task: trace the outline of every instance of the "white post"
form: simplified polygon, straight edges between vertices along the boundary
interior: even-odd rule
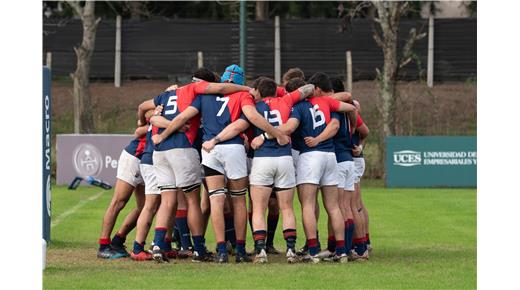
[[[427,86],[429,87],[433,87],[433,83],[434,63],[434,19],[433,15],[429,15],[429,23],[428,44],[428,50],[427,71]]]
[[[46,55],[46,66],[50,69],[52,65],[52,54],[51,52],[47,52]]]
[[[198,68],[202,68],[204,66],[203,63],[203,53],[202,51],[198,51],[197,54],[197,60]]]
[[[117,15],[116,20],[116,33],[115,54],[115,64],[114,79],[114,83],[115,87],[120,87],[121,85],[121,35],[122,17],[119,15]]]
[[[352,66],[351,51],[347,51],[346,54],[346,76],[347,86],[346,90],[349,92],[352,92]]]
[[[281,84],[281,62],[280,41],[280,18],[279,16],[275,16],[275,42],[274,61],[275,81],[277,84]]]

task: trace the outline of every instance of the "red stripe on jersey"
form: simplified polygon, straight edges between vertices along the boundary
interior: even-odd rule
[[[357,116],[356,128],[357,128],[361,127],[364,123],[358,111]]]
[[[145,135],[139,138],[139,140],[138,147],[137,145],[135,156],[138,156],[142,154],[145,148],[146,142],[146,135]]]
[[[241,108],[247,105],[255,106],[255,104],[251,95],[247,92],[238,92],[236,93],[230,94],[225,96],[225,97],[229,97],[229,101],[227,105],[230,115],[230,121],[233,122],[239,118],[243,109]]]
[[[205,89],[209,84],[209,83],[201,81],[202,82],[192,83],[184,86],[176,90],[177,98],[177,104],[179,112],[183,112],[186,108],[190,106],[197,94],[203,93]],[[184,133],[191,145],[193,144],[197,136],[198,130],[200,126],[201,120],[200,113],[195,116],[186,123],[190,125],[188,130]]]
[[[159,127],[153,126],[152,124],[152,133],[151,131],[152,136],[158,134]]]

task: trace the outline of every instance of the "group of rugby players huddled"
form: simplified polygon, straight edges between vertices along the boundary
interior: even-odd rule
[[[289,264],[300,261],[316,263],[323,260],[340,262],[368,260],[368,253],[371,248],[368,231],[368,214],[360,195],[360,179],[364,170],[363,145],[369,131],[359,115],[360,106],[344,88],[341,78],[329,78],[325,73],[316,73],[306,81],[303,72],[296,67],[284,73],[282,86],[278,86],[272,79],[261,77],[255,80],[252,88],[245,86],[244,72],[238,65],[228,66],[221,77],[205,68],[197,69],[190,84],[178,87],[174,85],[153,99],[140,103],[138,111],[138,127],[135,132],[135,139],[123,150],[119,160],[114,196],[104,216],[98,254],[98,258],[115,259],[129,256],[136,261],[153,260],[164,262],[172,258],[189,258],[197,262],[213,261],[226,264],[230,253],[234,253],[236,262],[267,263],[267,254],[279,255],[273,244],[279,213],[282,217],[283,235],[286,242],[285,256]],[[328,244],[326,250],[320,251],[317,223],[319,213],[318,188],[321,192],[323,204],[328,216]],[[295,186],[297,187],[306,242],[303,248],[296,250],[297,231],[293,202]],[[127,216],[116,235],[110,241],[110,236],[119,213],[124,207],[135,190],[137,206]],[[204,237],[210,216],[216,241],[216,254],[207,249]],[[245,250],[248,214],[254,242],[253,260]],[[136,227],[136,235],[131,254],[127,252],[124,244],[127,234]],[[154,217],[156,217],[153,243],[149,251],[143,247]],[[265,212],[269,207],[269,213],[266,224]],[[249,190],[249,212],[246,199]],[[200,195],[202,182],[204,187]]]

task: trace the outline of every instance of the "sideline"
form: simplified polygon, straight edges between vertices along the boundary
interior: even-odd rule
[[[74,214],[76,212],[86,204],[91,201],[93,201],[100,197],[100,196],[107,191],[103,190],[92,196],[87,199],[81,201],[73,207],[60,215],[54,219],[51,223],[51,228],[53,228],[59,224],[62,220],[70,215]]]

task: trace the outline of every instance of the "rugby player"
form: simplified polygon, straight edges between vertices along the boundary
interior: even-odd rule
[[[203,235],[203,224],[199,196],[201,178],[200,173],[200,163],[197,150],[192,147],[197,135],[197,131],[200,126],[200,115],[190,120],[190,128],[185,132],[176,132],[172,135],[169,129],[172,124],[166,129],[159,129],[158,133],[151,138],[155,145],[153,156],[153,160],[156,176],[161,193],[161,204],[158,210],[154,240],[153,257],[158,262],[169,261],[164,254],[165,247],[164,242],[166,231],[174,218],[173,214],[177,206],[176,191],[181,190],[186,196],[188,207],[188,222],[194,245],[194,252],[191,260],[195,262],[212,260],[206,251],[205,242]],[[165,92],[153,99],[143,102],[139,107],[139,118],[143,120],[145,111],[162,104],[164,108],[162,115],[171,121],[189,106],[197,94],[226,94],[241,91],[248,91],[248,87],[232,84],[213,83],[216,76],[209,70],[202,68],[195,72],[193,82],[177,89]],[[162,132],[168,132],[162,136]]]
[[[355,179],[355,191],[350,204],[354,214],[354,221],[356,224],[356,228],[353,246],[354,248],[351,253],[352,259],[362,261],[368,260],[369,256],[370,242],[368,230],[368,212],[365,207],[362,200],[360,182],[365,169],[365,161],[363,155],[363,145],[369,133],[369,129],[358,114],[358,120],[356,124],[356,131],[352,137],[352,145],[353,143],[352,153],[354,161],[356,174]],[[360,109],[359,102],[354,101],[355,105]],[[357,218],[360,222],[355,222]]]
[[[257,147],[254,139],[251,145],[255,151],[250,175],[251,193],[253,207],[253,236],[255,243],[255,263],[267,263],[266,242],[267,227],[265,220],[265,214],[273,189],[277,198],[279,208],[282,214],[284,238],[287,246],[286,257],[289,263],[296,263],[296,252],[295,248],[296,238],[296,222],[293,205],[294,188],[296,184],[294,169],[292,162],[291,146],[289,144],[282,146],[272,140],[267,140]],[[282,97],[276,97],[276,84],[272,79],[262,78],[252,92],[257,101],[256,108],[273,126],[280,126],[287,122],[293,105],[311,95],[314,91],[314,85],[306,85],[293,92]],[[255,135],[266,139],[266,132],[255,127]]]
[[[189,120],[201,113],[204,134],[203,141],[209,141],[217,146],[210,152],[202,151],[202,161],[211,204],[211,217],[217,241],[217,255],[215,259],[219,264],[228,262],[224,228],[224,203],[228,191],[232,198],[237,247],[236,262],[246,262],[250,261],[245,250],[245,243],[247,216],[245,195],[247,190],[247,178],[246,157],[242,139],[238,136],[222,143],[218,135],[226,126],[239,118],[241,112],[250,119],[252,123],[276,136],[279,143],[284,144],[289,143],[289,138],[273,127],[256,111],[252,97],[247,91],[220,96],[212,95],[200,95],[180,114],[174,119],[168,128],[154,139],[154,143],[158,144],[170,134],[174,132]],[[228,182],[226,187],[226,177]]]
[[[317,189],[320,185],[322,194],[324,205],[330,219],[336,240],[335,260],[342,262],[347,261],[344,237],[344,223],[342,214],[338,204],[338,186],[337,166],[332,139],[324,140],[314,147],[308,147],[302,139],[306,137],[317,137],[326,127],[330,120],[330,112],[346,112],[350,121],[355,124],[356,110],[354,106],[334,99],[328,96],[332,94],[332,86],[327,75],[320,73],[316,73],[308,81],[315,86],[314,96],[294,106],[290,118],[280,129],[286,133],[292,133],[298,128],[301,138],[297,138],[294,142],[300,142],[301,149],[296,169],[296,177],[300,202],[302,206],[302,216],[309,252],[303,259],[316,263],[320,261],[318,254],[318,242],[316,234],[316,218],[315,214]]]
[[[143,181],[139,167],[141,158],[146,140],[146,134],[147,126],[141,126],[147,122],[138,122],[139,127],[135,131],[134,138],[130,144],[123,149],[118,162],[117,177],[113,197],[105,213],[103,220],[101,234],[99,241],[99,249],[97,253],[97,258],[114,259],[128,257],[130,256],[124,245],[126,239],[126,235],[136,226],[136,223],[145,202]],[[121,227],[111,241],[110,236],[120,211],[124,208],[131,196],[134,191],[137,205],[126,217]]]

